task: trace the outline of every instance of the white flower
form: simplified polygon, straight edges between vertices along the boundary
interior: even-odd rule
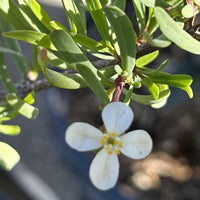
[[[92,182],[98,189],[105,190],[112,189],[110,188],[114,187],[117,181],[119,172],[119,167],[118,154],[122,153],[127,156],[134,159],[140,159],[146,157],[150,152],[152,148],[152,142],[151,138],[147,132],[143,130],[136,130],[123,134],[127,130],[131,124],[134,116],[132,111],[130,107],[121,102],[114,102],[109,104],[103,109],[102,116],[106,131],[106,133],[103,133],[98,129],[86,123],[81,122],[77,122],[70,125],[66,131],[66,142],[73,148],[79,151],[85,151],[94,150],[103,147],[96,155],[91,164],[89,172],[90,178]]]

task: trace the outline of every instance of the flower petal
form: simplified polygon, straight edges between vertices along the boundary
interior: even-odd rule
[[[152,140],[150,136],[146,131],[142,130],[136,130],[127,133],[120,137],[120,139],[123,145],[124,146],[120,149],[122,153],[131,158],[136,159],[141,159],[145,157],[151,152],[152,148]]]
[[[93,126],[89,124],[81,122],[76,122],[74,123],[73,123],[67,128],[65,138],[66,141],[69,146],[79,151],[87,151],[96,149],[102,146],[101,141],[101,139],[103,135],[101,131]]]
[[[109,104],[103,109],[102,114],[102,118],[106,129],[108,133],[116,133],[119,135],[126,131],[132,123],[134,115],[130,107],[125,104],[121,102],[114,102]]]
[[[102,190],[106,190],[110,189],[114,187],[117,181],[119,173],[119,163],[118,158],[116,153],[108,154],[108,152],[104,149],[101,150],[101,151],[97,153],[91,164],[89,172],[90,178],[92,182],[98,189]]]

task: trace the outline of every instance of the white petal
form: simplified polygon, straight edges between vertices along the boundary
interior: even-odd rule
[[[101,141],[101,139],[103,135],[101,131],[93,126],[89,124],[81,122],[76,122],[74,123],[73,123],[67,128],[65,138],[66,141],[69,146],[79,151],[87,151],[96,149],[102,146]]]
[[[114,132],[118,134],[119,135],[126,131],[132,123],[134,115],[130,107],[125,104],[121,102],[114,102],[109,104],[104,108],[104,109],[102,113],[102,118],[106,129],[108,133],[110,133]]]
[[[120,139],[123,145],[123,146],[120,150],[122,153],[131,158],[136,159],[141,159],[145,157],[151,152],[152,148],[152,140],[150,136],[146,131],[142,130],[135,130],[121,136]]]
[[[114,187],[117,181],[119,173],[119,163],[118,158],[116,153],[108,154],[108,152],[104,149],[101,150],[101,151],[97,153],[91,164],[89,172],[90,178],[92,182],[98,189],[102,190],[106,190],[110,189]]]

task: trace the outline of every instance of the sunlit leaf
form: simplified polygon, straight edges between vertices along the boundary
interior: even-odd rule
[[[17,152],[14,148],[7,144],[3,142],[0,142],[0,165],[3,169],[8,170],[10,170],[19,162],[20,158],[19,154]]]
[[[142,33],[143,29],[144,31],[146,19],[145,18],[145,8],[144,4],[142,4],[140,0],[132,0],[136,14],[138,26],[139,26],[140,33]]]
[[[46,22],[46,20],[47,16],[48,16],[40,6],[35,0],[18,0],[18,2],[22,9],[25,14],[31,19],[32,23],[36,25],[39,30],[44,33],[50,33],[48,32],[50,31],[47,29],[52,27],[48,26],[46,27],[44,22]],[[49,22],[48,24],[49,26]],[[50,19],[49,20],[50,22]]]
[[[68,18],[69,23],[71,32],[79,33],[82,34],[86,34],[85,26],[84,25],[81,19],[81,17],[75,3],[73,2],[75,1],[67,0],[62,0],[63,5],[65,9],[66,14]]]
[[[103,12],[102,6],[99,0],[86,0],[87,6],[97,28],[104,42],[109,46],[110,44],[109,31],[107,22],[105,16]]]
[[[49,35],[48,35],[44,33],[34,31],[24,30],[21,30],[17,31],[12,31],[5,33],[3,33],[3,36],[6,37],[21,40],[32,44],[41,46],[49,49],[56,50],[54,46],[51,42]]]
[[[140,68],[141,68],[147,65],[153,61],[155,59],[156,59],[159,54],[159,51],[154,51],[154,52],[147,54],[141,57],[136,60],[136,66]]]
[[[177,26],[177,23],[169,16],[165,10],[159,7],[155,7],[154,9],[154,13],[157,20],[159,24],[160,28],[163,33],[169,40],[173,41],[176,45],[185,50],[195,54],[200,54],[200,42],[195,39],[189,34],[185,31],[179,26]]]
[[[10,93],[9,93],[6,97],[7,100],[11,107],[12,107],[22,115],[27,118],[31,119],[36,118],[39,112],[38,109],[32,106],[31,105],[26,103],[14,94]]]
[[[19,8],[13,0],[1,0],[0,3],[0,13],[8,23],[14,27],[15,29],[20,30],[34,30],[39,31],[38,27],[34,24],[32,22],[30,18],[24,13],[22,9]]]
[[[194,16],[194,9],[192,5],[190,4],[185,5],[182,9],[181,12],[181,14],[184,15],[182,16],[186,18],[190,18]]]
[[[144,78],[142,82],[143,85],[147,86],[148,89],[152,95],[154,99],[158,99],[159,97],[159,87],[149,79],[148,78]]]
[[[18,135],[19,134],[21,130],[19,126],[15,125],[8,125],[0,124],[0,132],[7,135]]]

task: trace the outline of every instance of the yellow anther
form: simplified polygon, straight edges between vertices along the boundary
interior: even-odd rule
[[[118,154],[120,154],[120,150],[118,149],[115,150],[116,154],[120,155]]]
[[[116,137],[118,135],[114,132],[110,134],[112,137]]]
[[[102,138],[101,139],[101,144],[105,144],[107,140],[109,137],[109,135],[108,134],[104,134]]]
[[[122,142],[118,142],[118,145],[121,149],[123,146]]]
[[[114,152],[110,150],[109,149],[108,154],[112,154]]]

